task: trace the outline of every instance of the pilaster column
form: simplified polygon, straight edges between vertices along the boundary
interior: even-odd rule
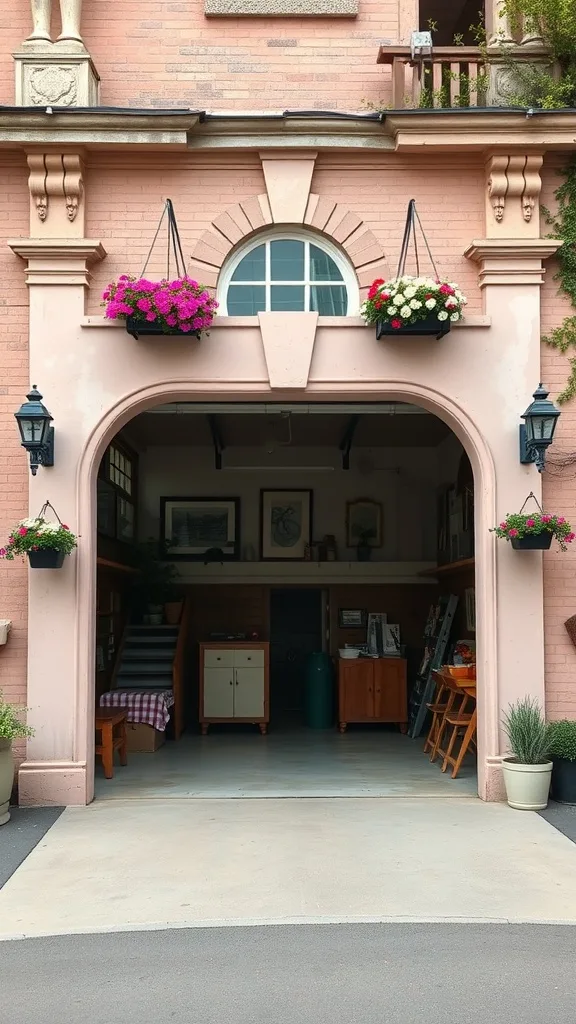
[[[30,313],[30,380],[38,383],[53,416],[56,435],[54,466],[29,477],[29,515],[37,514],[45,500],[49,500],[73,531],[78,532],[75,520],[77,509],[76,480],[78,456],[75,446],[81,429],[69,390],[62,382],[68,377],[89,399],[92,392],[85,374],[79,327],[84,314],[85,292],[91,281],[91,266],[107,254],[99,241],[85,238],[85,214],[82,153],[76,150],[67,152],[32,152],[28,155],[30,202],[30,236],[7,242],[13,253],[24,261]],[[76,684],[77,639],[70,627],[77,605],[75,552],[58,572],[29,571],[28,690],[28,720],[36,732],[27,742],[27,757],[19,772],[19,793],[22,804],[84,804],[90,800],[91,772],[87,772],[88,737],[76,727],[76,715],[92,721],[87,708],[80,708]],[[45,637],[51,637],[51,659],[46,659]],[[55,358],[55,350],[65,354]]]
[[[519,462],[519,427],[521,415],[541,377],[540,290],[544,275],[543,261],[553,255],[561,244],[559,240],[524,237],[488,238],[472,241],[464,255],[478,265],[480,286],[483,292],[485,312],[491,317],[491,351],[499,353],[486,372],[490,385],[487,397],[498,417],[497,442],[493,448],[497,485],[497,523],[507,514],[519,511],[530,490],[541,498],[542,478],[533,465],[525,466]],[[492,727],[500,733],[499,750],[489,750],[490,733],[485,740],[487,791],[488,799],[503,798],[500,760],[507,748],[501,727],[502,715],[510,703],[527,695],[535,697],[544,709],[545,701],[543,595],[543,569],[541,553],[530,553],[525,557],[503,541],[494,541],[496,562],[498,650],[497,657],[497,694],[485,712],[498,716]],[[512,201],[520,207],[521,197],[515,194]]]

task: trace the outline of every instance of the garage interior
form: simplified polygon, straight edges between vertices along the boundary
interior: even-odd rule
[[[425,707],[433,698],[432,667],[475,660],[473,472],[462,446],[445,422],[415,405],[402,402],[317,404],[197,403],[190,401],[159,406],[135,417],[107,447],[98,478],[98,562],[95,687],[97,704],[117,709],[124,693],[133,708],[164,700],[167,722],[127,721],[127,765],[114,764],[113,778],[105,778],[100,756],[96,760],[96,799],[175,797],[470,795],[476,793],[476,766],[471,746],[454,778],[423,749],[431,718]]]

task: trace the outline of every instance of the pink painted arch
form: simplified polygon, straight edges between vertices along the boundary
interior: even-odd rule
[[[495,521],[496,507],[495,469],[491,453],[480,431],[464,409],[451,398],[434,389],[408,381],[397,380],[373,385],[328,386],[311,385],[304,391],[282,397],[289,401],[334,401],[336,392],[342,401],[385,401],[390,399],[416,403],[442,419],[461,441],[471,461],[475,483],[476,605],[479,625],[477,647],[479,711],[478,744],[479,794],[484,800],[497,797],[496,771],[498,767],[499,711],[497,668],[497,603],[495,546],[489,530]],[[275,397],[268,386],[254,386],[247,395],[245,385],[230,383],[215,390],[213,384],[193,384],[190,380],[168,379],[140,390],[127,393],[104,413],[89,435],[78,467],[77,482],[77,514],[78,532],[82,539],[77,552],[76,576],[77,592],[75,635],[84,639],[76,645],[76,696],[74,738],[74,761],[87,765],[86,794],[88,803],[94,798],[94,685],[96,586],[96,478],[102,455],[115,434],[134,416],[162,402],[199,400],[236,401],[269,401]]]

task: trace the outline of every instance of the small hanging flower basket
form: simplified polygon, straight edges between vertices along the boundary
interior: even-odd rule
[[[0,557],[11,561],[18,555],[27,555],[31,568],[61,568],[65,558],[77,545],[77,539],[68,526],[62,523],[51,504],[46,502],[37,517],[22,520],[13,530],[5,547],[0,548]],[[49,507],[56,515],[57,523],[46,520],[45,514]]]
[[[149,335],[194,336],[200,339],[202,331],[210,329],[218,304],[207,289],[186,274],[184,260],[172,202],[168,198],[140,278],[123,274],[115,281],[110,283],[102,296],[106,318],[125,320],[127,332],[134,338]],[[150,281],[144,276],[165,215],[168,220],[168,253],[166,278],[159,281]],[[170,270],[170,256],[173,254],[177,276],[171,279]]]
[[[400,258],[396,277],[387,281],[380,279],[375,280],[371,286],[361,311],[367,324],[375,324],[377,341],[383,336],[394,335],[433,336],[440,339],[450,331],[451,325],[462,319],[464,307],[467,301],[457,284],[441,280],[438,274],[415,207],[415,200],[410,200]],[[434,272],[434,277],[421,276],[416,239],[416,221],[420,228]],[[412,235],[414,243],[417,275],[413,276],[404,273],[409,244]]]
[[[508,515],[499,525],[492,530],[498,538],[509,540],[514,550],[547,550],[551,547],[552,539],[556,539],[562,551],[566,551],[568,546],[576,537],[565,517],[544,513],[532,492],[531,492],[519,513]],[[538,506],[538,511],[529,514],[522,511],[532,497]]]

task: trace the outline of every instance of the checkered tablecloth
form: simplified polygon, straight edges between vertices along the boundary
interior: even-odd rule
[[[164,731],[170,717],[169,709],[175,704],[172,690],[141,691],[129,690],[115,690],[100,695],[100,707],[117,707],[125,709],[127,714],[127,720],[130,722],[147,724],[160,731]]]

